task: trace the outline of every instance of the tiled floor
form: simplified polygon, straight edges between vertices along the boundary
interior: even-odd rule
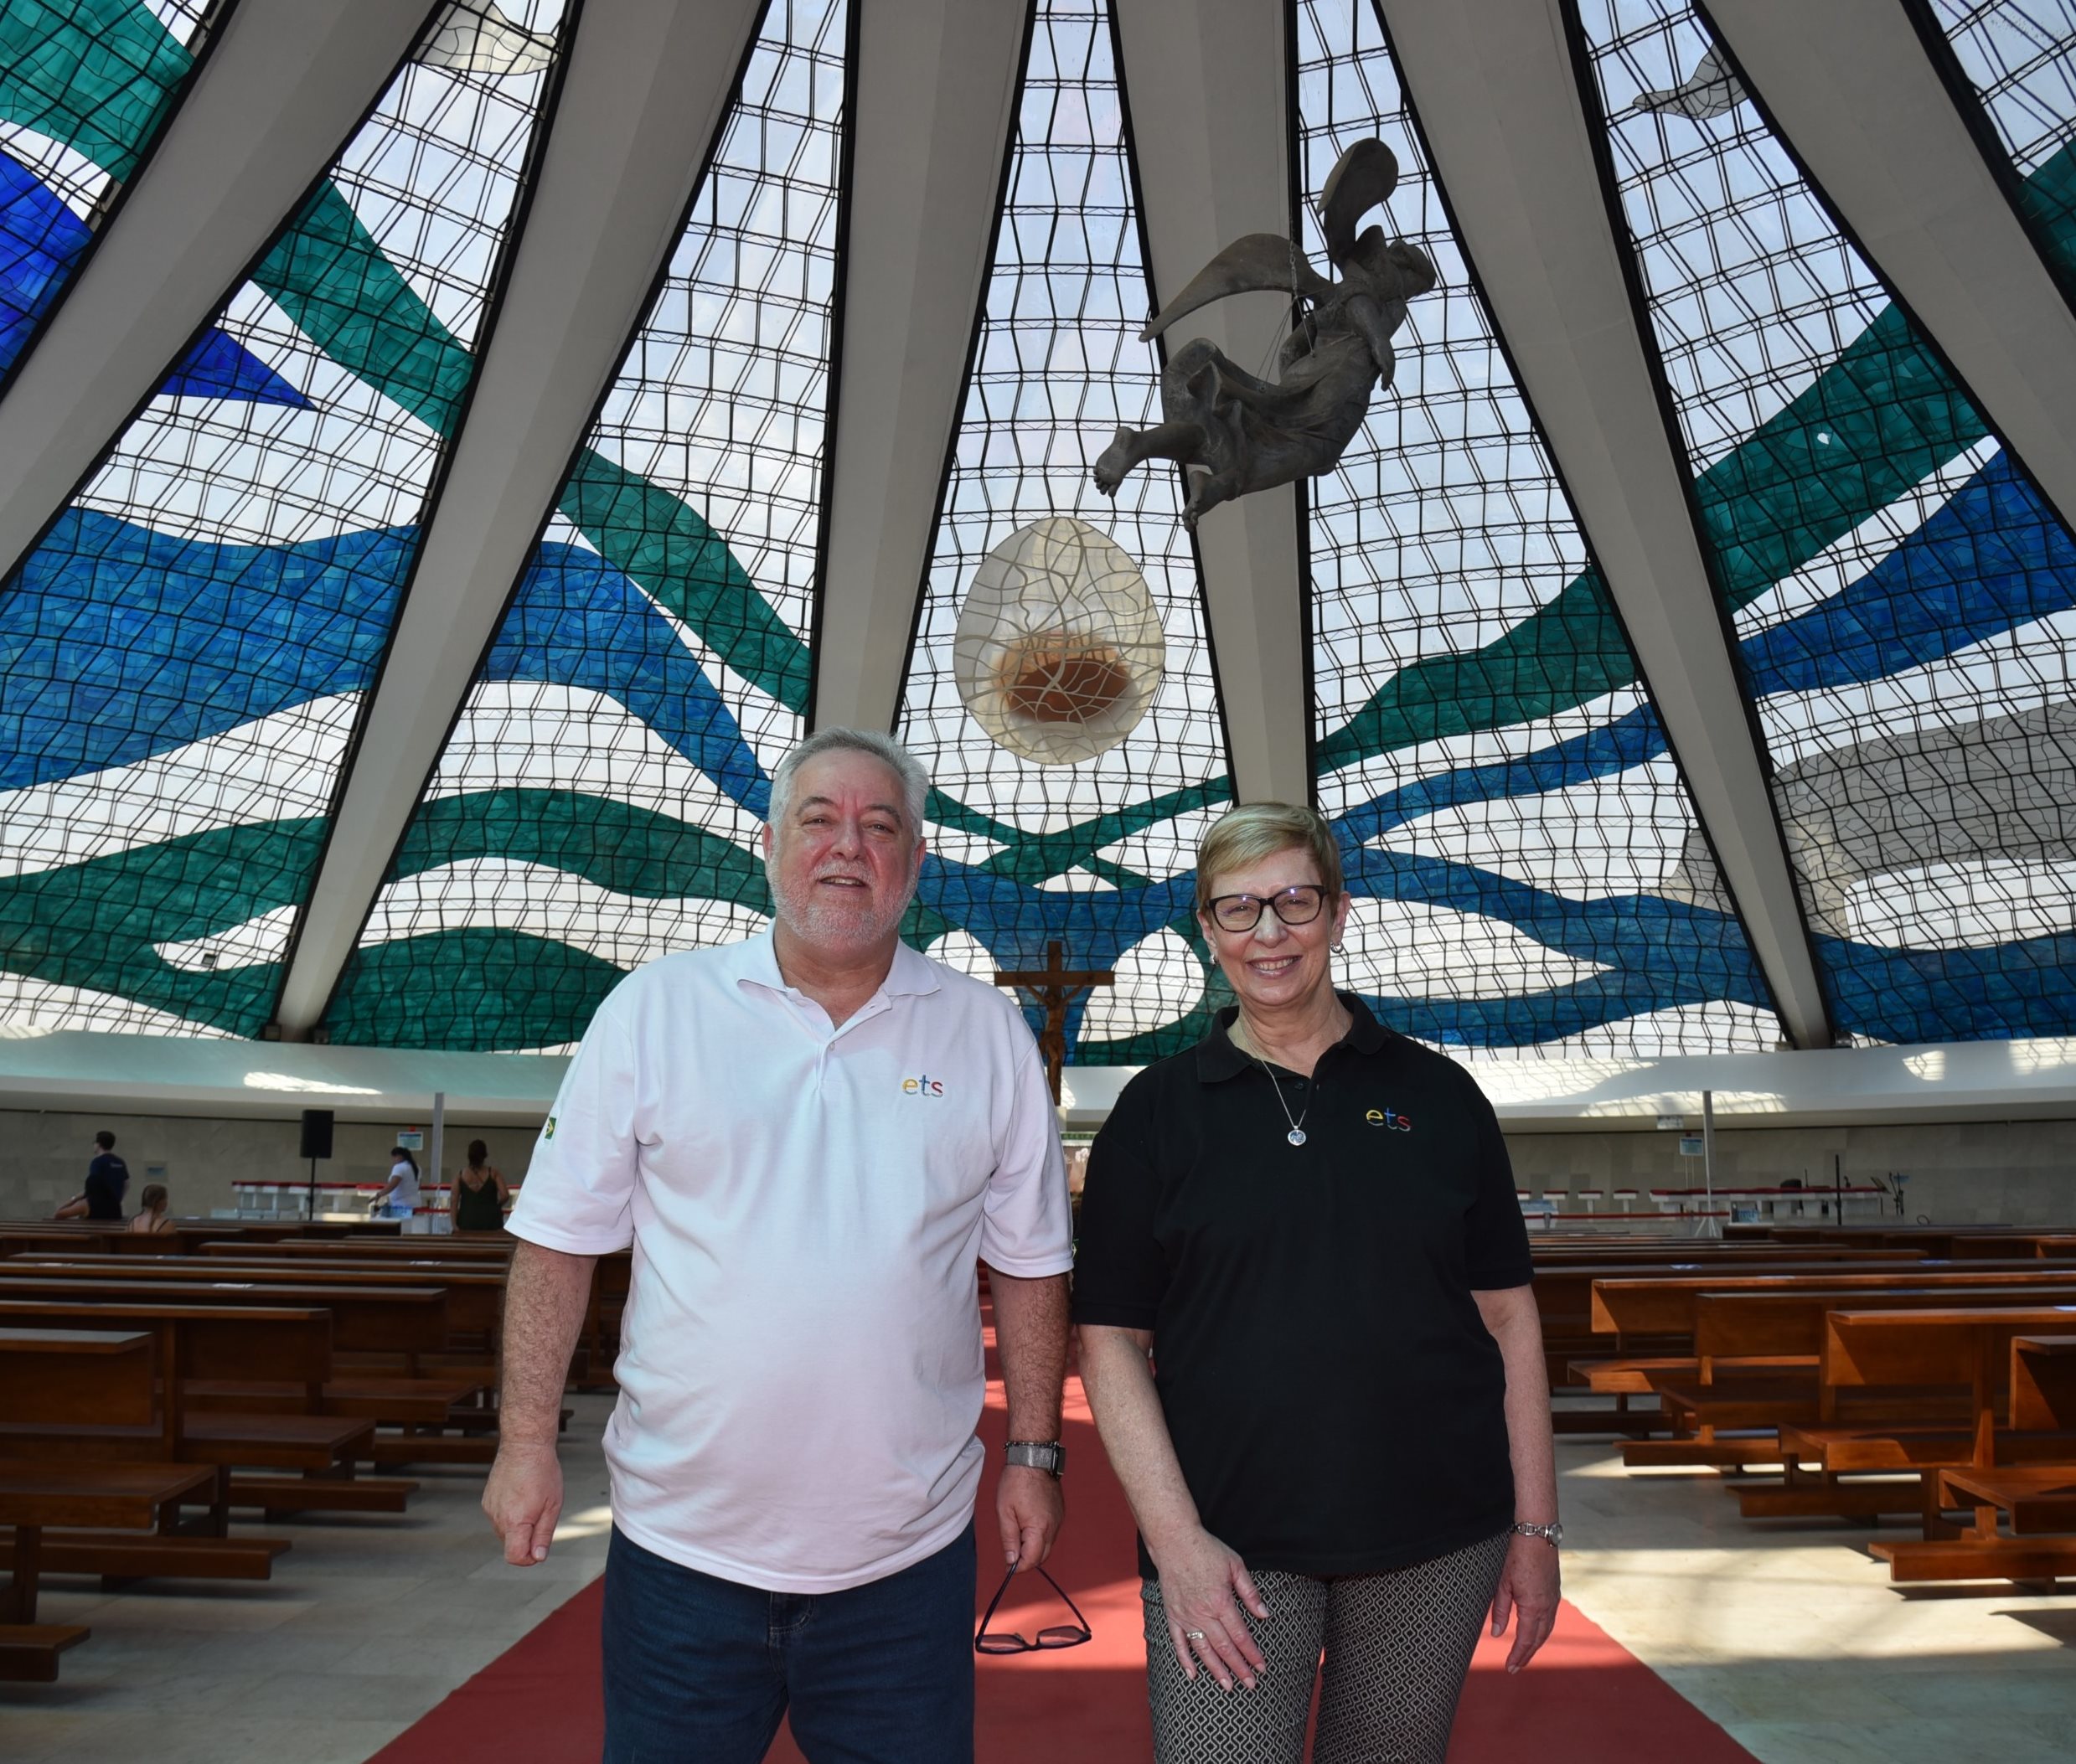
[[[2076,1757],[2076,1596],[2036,1596],[2005,1586],[1903,1589],[1889,1584],[1888,1566],[1865,1554],[1872,1527],[1744,1521],[1722,1478],[1712,1473],[1628,1472],[1603,1443],[1560,1442],[1567,1531],[1566,1592],[1578,1607],[1768,1764],[1940,1764],[1980,1757],[2008,1764],[2041,1764]],[[1913,1535],[1907,1522],[1892,1520],[1881,1534]]]
[[[1769,1764],[1905,1764],[1982,1757],[2017,1764],[2076,1757],[2076,1596],[2035,1596],[2006,1588],[1902,1591],[1863,1551],[1867,1529],[1748,1524],[1716,1476],[1626,1473],[1605,1444],[1568,1442],[1560,1445],[1567,1534],[1565,1590],[1577,1606]],[[86,1764],[186,1764],[252,1756],[276,1764],[358,1764],[599,1571],[606,1531],[605,1478],[597,1445],[607,1402],[583,1398],[564,1449],[569,1513],[550,1561],[534,1571],[504,1567],[477,1509],[476,1475],[430,1472],[408,1516],[285,1524],[297,1545],[263,1586],[144,1586],[108,1597],[78,1581],[54,1581],[44,1600],[47,1621],[91,1622],[95,1638],[65,1658],[64,1682],[51,1687],[0,1687],[0,1757]]]

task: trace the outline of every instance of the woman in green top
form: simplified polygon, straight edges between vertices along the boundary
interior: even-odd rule
[[[487,1144],[479,1139],[470,1142],[467,1150],[467,1162],[450,1189],[450,1204],[456,1232],[499,1230],[503,1228],[504,1215],[511,1204],[510,1190],[501,1172],[489,1165]]]

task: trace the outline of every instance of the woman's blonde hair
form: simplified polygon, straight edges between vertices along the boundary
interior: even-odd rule
[[[1236,807],[1219,819],[1201,841],[1196,855],[1196,909],[1201,914],[1208,910],[1213,879],[1287,850],[1303,849],[1313,860],[1330,904],[1343,890],[1343,874],[1338,847],[1328,823],[1310,807],[1263,801]]]

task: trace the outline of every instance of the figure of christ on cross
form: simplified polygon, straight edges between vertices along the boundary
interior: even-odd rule
[[[1065,1060],[1066,1016],[1074,994],[1115,983],[1112,970],[1069,970],[1063,967],[1063,946],[1056,939],[1047,943],[1047,966],[1042,969],[997,971],[993,980],[997,986],[1018,988],[1030,993],[1046,1011],[1046,1025],[1039,1041],[1056,1106],[1061,1101],[1062,1070]]]

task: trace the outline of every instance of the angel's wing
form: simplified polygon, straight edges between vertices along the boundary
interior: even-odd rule
[[[1631,103],[1631,111],[1681,116],[1695,121],[1715,118],[1736,109],[1746,95],[1719,46],[1712,44],[1686,80],[1675,89],[1642,91]]]
[[[1382,203],[1395,188],[1398,177],[1398,164],[1391,149],[1378,139],[1366,138],[1353,144],[1342,154],[1327,178],[1320,199],[1320,215],[1329,260],[1337,266],[1343,265],[1358,235],[1358,224],[1367,211]]]
[[[1333,297],[1336,286],[1314,270],[1301,252],[1294,254],[1289,240],[1273,233],[1246,235],[1224,249],[1149,322],[1141,334],[1141,340],[1152,340],[1182,316],[1226,297],[1249,291],[1292,292],[1294,276],[1296,291],[1316,302]]]

